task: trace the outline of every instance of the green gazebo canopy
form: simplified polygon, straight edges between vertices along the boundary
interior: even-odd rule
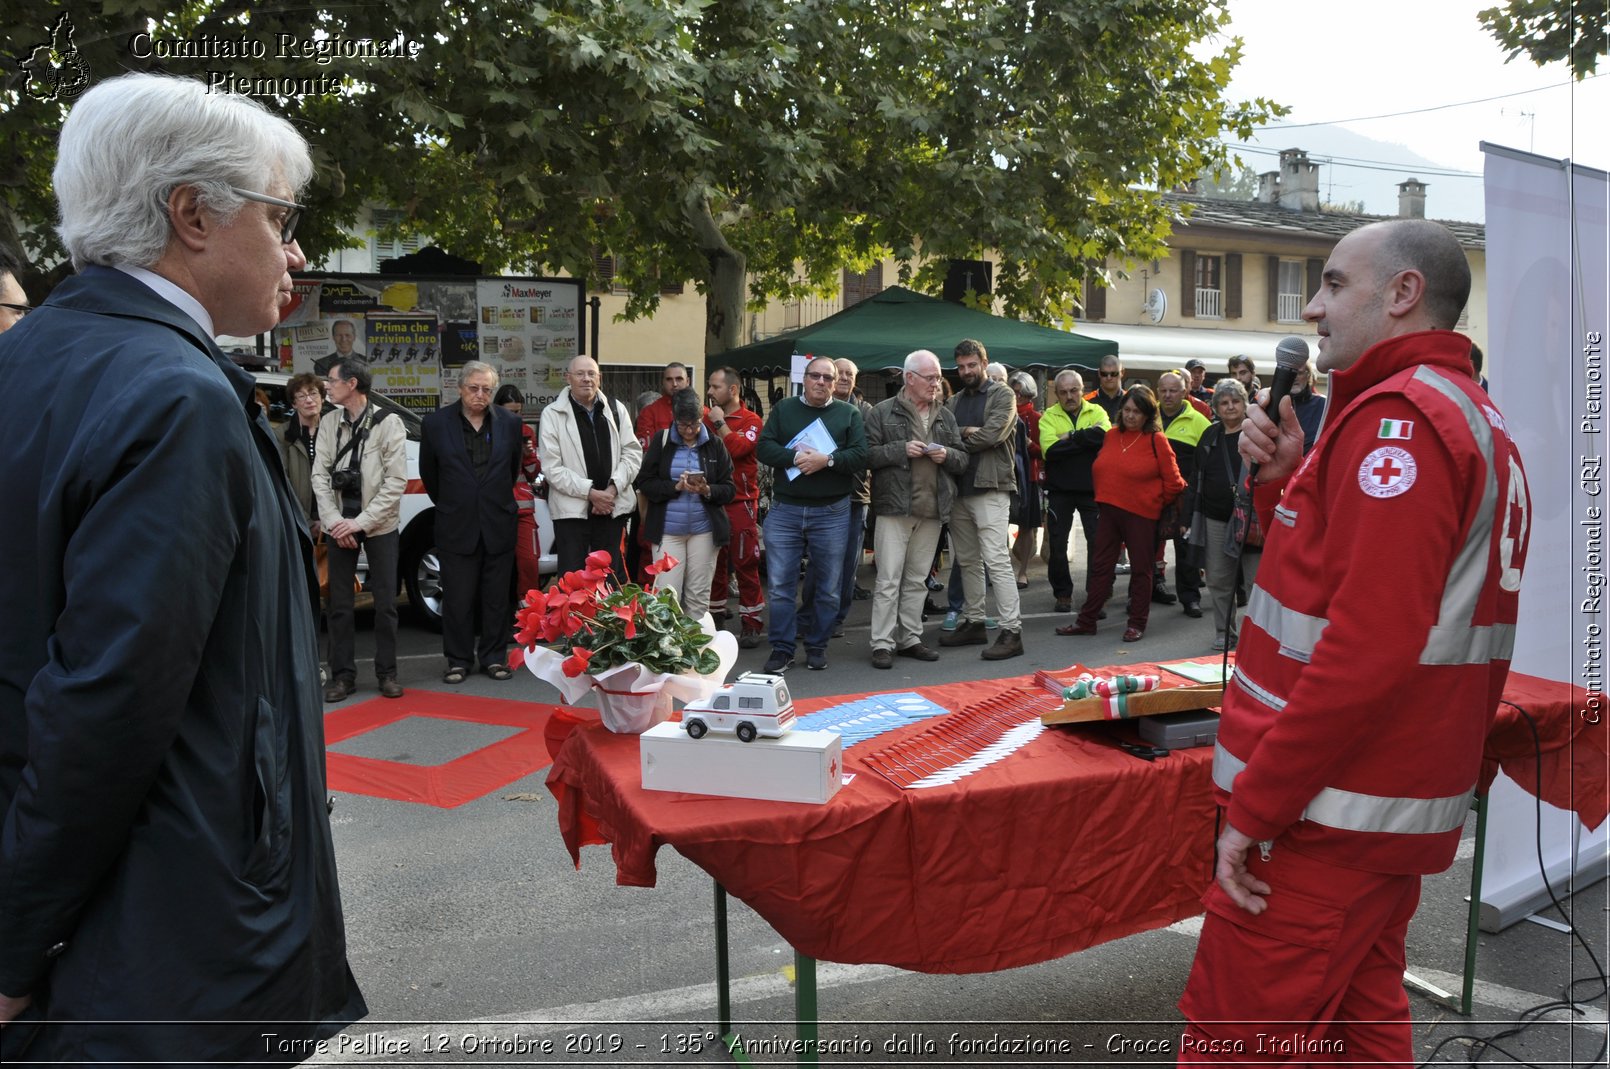
[[[851,359],[861,372],[900,367],[910,352],[925,348],[937,354],[944,366],[952,366],[955,344],[967,337],[983,342],[991,362],[1018,368],[1037,366],[1059,368],[1068,365],[1097,366],[1102,356],[1118,354],[1118,344],[994,315],[899,287],[891,287],[845,310],[802,329],[781,334],[710,358],[711,366],[730,365],[744,372],[789,367],[793,353]]]

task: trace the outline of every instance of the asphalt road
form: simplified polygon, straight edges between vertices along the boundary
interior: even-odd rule
[[[669,849],[658,854],[659,885],[652,889],[617,887],[608,848],[586,848],[578,871],[557,835],[555,806],[540,771],[453,809],[340,793],[334,816],[352,966],[367,996],[372,1016],[339,1036],[315,1061],[347,1064],[664,1065],[727,1062],[714,1035],[714,967],[710,878]],[[876,966],[819,965],[821,1036],[840,1047],[822,1062],[869,1065],[946,1064],[1172,1064],[1179,1037],[1177,1002],[1192,960],[1198,919],[1037,965],[985,975],[927,976]],[[1521,1035],[1478,1050],[1458,1035],[1494,1037],[1530,1007],[1559,998],[1568,979],[1593,975],[1593,966],[1567,933],[1526,922],[1480,938],[1476,1013],[1468,1020],[1419,995],[1412,996],[1419,1057],[1507,1065],[1500,1050],[1535,1065],[1587,1064],[1606,1034],[1606,998],[1591,997],[1573,1024],[1556,1012]],[[1121,607],[1094,638],[1060,638],[1043,572],[1023,595],[1026,656],[996,664],[980,660],[978,647],[945,650],[939,662],[878,671],[869,666],[869,601],[855,603],[845,637],[831,643],[829,672],[790,671],[795,695],[848,693],[1025,674],[1037,669],[1206,655],[1212,638],[1208,621],[1185,618],[1178,607],[1156,607],[1144,642],[1123,646]],[[736,1015],[747,1038],[773,1044],[758,1064],[791,1064],[793,958],[790,949],[754,913],[733,900],[731,930]],[[1452,989],[1461,971],[1472,841],[1468,827],[1459,860],[1450,872],[1428,879],[1407,947],[1412,972]],[[413,716],[334,750],[419,764],[437,764],[503,738],[510,730]],[[551,703],[555,692],[523,671],[502,684],[478,675],[456,689],[441,684],[440,636],[404,623],[400,680],[411,689]],[[1607,883],[1599,882],[1566,902],[1587,943],[1605,962]],[[991,1053],[1002,1039],[1062,1045],[1066,1053]],[[359,691],[346,705],[375,698],[370,666],[359,662]],[[737,670],[759,669],[767,649],[742,651]],[[371,648],[360,615],[359,655]]]

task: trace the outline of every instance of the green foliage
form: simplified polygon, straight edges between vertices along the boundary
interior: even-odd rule
[[[711,637],[699,623],[684,614],[673,590],[647,591],[632,583],[599,598],[600,613],[589,623],[584,623],[578,631],[551,645],[556,649],[567,654],[579,646],[592,652],[587,672],[595,675],[618,665],[638,663],[655,672],[673,674],[691,671],[701,674],[713,673],[719,666],[719,656],[710,646]],[[614,609],[635,604],[643,611],[636,621],[636,637],[627,639],[620,621],[613,613]]]
[[[370,200],[402,208],[408,226],[490,269],[555,270],[591,277],[595,250],[613,252],[632,318],[654,311],[662,281],[693,279],[708,301],[709,352],[733,345],[745,303],[834,292],[841,266],[891,253],[911,285],[938,293],[949,258],[996,256],[995,295],[1010,316],[1062,323],[1094,265],[1159,257],[1173,221],[1160,193],[1226,164],[1221,134],[1240,140],[1285,109],[1263,99],[1233,105],[1222,98],[1242,46],[1237,38],[1205,57],[1199,45],[1224,29],[1223,0],[548,0],[395,0],[389,4],[262,8],[228,0],[188,0],[156,18],[159,35],[247,37],[271,43],[275,32],[419,42],[415,59],[337,60],[326,67],[293,58],[166,62],[175,74],[225,68],[254,76],[339,75],[341,95],[266,98],[309,136],[319,168],[300,238],[313,259],[349,241],[343,234]],[[1,223],[30,229],[30,251],[48,262],[61,254],[48,230],[51,147],[63,110],[24,99],[10,70],[0,88],[0,136],[19,165],[0,170]],[[92,77],[153,65],[128,56],[127,39],[146,24],[131,1],[72,11]],[[39,0],[17,0],[4,17],[11,40],[25,39],[64,8]]]
[[[1580,80],[1596,72],[1597,58],[1610,52],[1610,6],[1600,0],[1510,0],[1508,4],[1479,11],[1477,18],[1509,53],[1507,59],[1511,60],[1524,53],[1540,66],[1565,59],[1571,64],[1575,79]]]

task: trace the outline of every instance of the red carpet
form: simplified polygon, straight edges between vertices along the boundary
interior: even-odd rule
[[[330,713],[325,718],[326,746],[349,740],[411,716],[419,716],[517,728],[519,733],[440,765],[428,766],[327,752],[329,789],[453,809],[483,796],[550,765],[551,760],[545,740],[545,728],[558,707],[548,704],[462,696],[419,690],[394,701],[378,697]]]

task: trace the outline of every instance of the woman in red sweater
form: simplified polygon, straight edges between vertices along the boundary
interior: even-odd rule
[[[1086,600],[1075,622],[1055,629],[1061,635],[1095,635],[1099,614],[1112,592],[1120,546],[1126,546],[1132,561],[1151,561],[1155,554],[1157,522],[1162,512],[1185,488],[1173,450],[1162,431],[1157,400],[1150,388],[1140,384],[1128,390],[1120,407],[1117,425],[1109,429],[1093,468],[1095,494],[1099,507]],[[1130,572],[1128,627],[1122,639],[1127,643],[1141,640],[1148,621],[1153,582],[1152,569],[1138,566]]]

